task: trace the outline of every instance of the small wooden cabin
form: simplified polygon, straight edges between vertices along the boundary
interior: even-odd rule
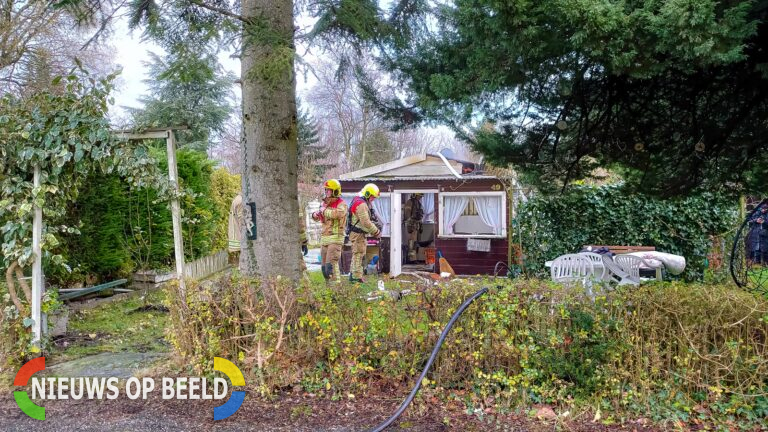
[[[394,277],[405,271],[440,271],[431,262],[436,251],[440,251],[457,273],[464,275],[493,274],[496,263],[508,263],[508,229],[510,218],[510,204],[504,183],[496,177],[483,175],[478,164],[436,154],[424,153],[341,175],[342,197],[349,202],[367,182],[377,184],[382,196],[374,202],[374,208],[384,224],[382,240],[367,257],[378,254],[382,261],[382,270]],[[409,242],[403,211],[411,195],[417,193],[422,194],[420,200],[424,215],[416,241]],[[415,243],[414,249],[409,248]]]

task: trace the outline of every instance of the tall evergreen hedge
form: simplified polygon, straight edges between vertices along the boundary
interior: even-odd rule
[[[172,221],[168,202],[160,198],[154,189],[148,188],[132,191],[118,175],[93,174],[80,191],[76,204],[68,210],[68,220],[80,222],[80,235],[69,235],[61,245],[62,253],[72,269],[72,273],[52,268],[47,272],[49,279],[64,284],[85,280],[87,275],[99,280],[107,280],[127,276],[137,269],[163,269],[172,267],[174,258]],[[221,193],[221,186],[212,186],[214,163],[202,152],[182,148],[177,153],[177,163],[181,189],[188,191],[181,200],[184,247],[186,260],[199,258],[220,249],[226,242],[226,227],[228,208],[220,204],[221,195],[232,195],[229,191]],[[162,171],[167,172],[167,163],[164,152],[157,150],[155,156]],[[237,178],[226,173],[217,173],[219,184],[225,176]],[[233,182],[229,178],[229,187]]]
[[[686,258],[687,266],[683,277],[689,280],[702,278],[706,267],[706,256],[711,247],[711,236],[724,233],[733,228],[738,214],[738,201],[724,196],[708,193],[673,199],[661,199],[627,192],[619,185],[596,187],[577,187],[570,193],[559,195],[538,195],[520,207],[516,221],[516,234],[522,242],[526,266],[532,272],[544,275],[544,262],[563,254],[577,252],[585,245],[593,244],[614,245],[638,245],[655,246],[656,250],[681,255]]]

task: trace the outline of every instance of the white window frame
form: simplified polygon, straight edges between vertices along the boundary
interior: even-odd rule
[[[438,192],[439,211],[438,238],[483,238],[498,239],[507,238],[507,227],[508,223],[506,191],[487,191],[477,192],[474,191],[470,192]],[[493,234],[446,234],[443,232],[444,228],[444,220],[443,213],[445,196],[466,196],[471,199],[474,196],[498,196],[501,200],[501,213],[502,227],[501,234],[497,235]]]

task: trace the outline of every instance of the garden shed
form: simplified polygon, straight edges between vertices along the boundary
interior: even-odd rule
[[[449,151],[434,154],[423,153],[340,175],[343,197],[348,203],[366,183],[375,183],[381,191],[381,197],[374,201],[374,208],[384,225],[382,239],[378,244],[369,243],[368,257],[378,254],[382,261],[382,270],[394,277],[405,271],[440,271],[433,265],[435,253],[439,251],[448,261],[456,273],[462,275],[493,274],[497,263],[507,264],[510,253],[508,238],[509,221],[521,196],[516,189],[510,190],[510,182],[484,173],[480,164],[455,158]],[[416,234],[407,222],[410,199],[420,199],[423,215]]]

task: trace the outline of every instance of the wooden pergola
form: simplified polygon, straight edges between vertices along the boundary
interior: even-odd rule
[[[187,130],[186,126],[147,129],[139,132],[127,130],[112,131],[117,138],[131,140],[156,139],[166,139],[169,177],[174,193],[171,203],[173,229],[176,275],[182,295],[185,295],[184,266],[185,268],[180,208],[178,197],[179,192],[178,173],[176,155],[176,144],[174,130]],[[31,309],[33,344],[38,345],[41,339],[43,318],[41,311],[42,298],[44,290],[43,281],[41,244],[43,224],[42,215],[42,208],[35,205],[33,212],[33,225],[32,248],[34,259],[32,267],[32,301]],[[37,165],[34,170],[34,187],[38,188],[40,184],[40,169]]]

